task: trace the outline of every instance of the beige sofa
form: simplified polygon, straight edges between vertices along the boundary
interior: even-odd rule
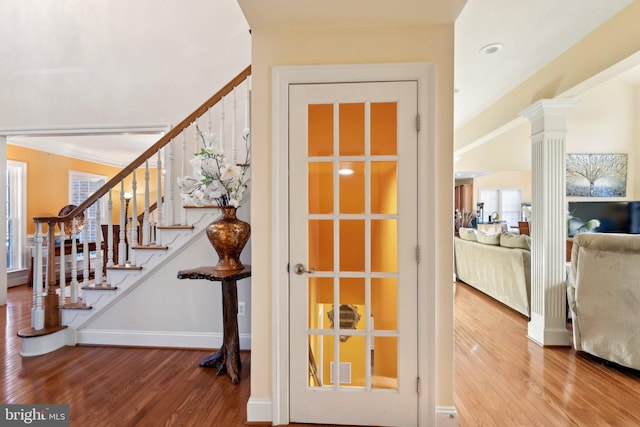
[[[531,260],[529,236],[521,236],[505,233],[490,235],[470,229],[460,229],[460,237],[455,237],[454,245],[455,253],[455,271],[457,279],[468,284],[530,318]]]
[[[573,340],[574,348],[630,368],[640,369],[640,235],[612,234],[592,233],[594,234],[580,234],[574,237],[567,291],[568,300],[573,319]]]

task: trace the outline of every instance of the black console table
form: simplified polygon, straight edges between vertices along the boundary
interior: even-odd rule
[[[240,358],[239,337],[237,317],[238,306],[237,293],[237,281],[251,276],[251,265],[246,265],[243,270],[227,271],[217,271],[211,266],[200,267],[193,269],[179,271],[177,277],[181,279],[202,279],[221,282],[222,286],[223,332],[223,343],[220,349],[200,362],[200,367],[216,367],[218,375],[224,372],[228,374],[233,384],[238,384],[240,380],[241,362]]]

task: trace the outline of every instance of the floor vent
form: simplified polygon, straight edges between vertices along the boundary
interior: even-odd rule
[[[351,384],[352,381],[351,376],[351,362],[340,362],[339,367],[339,384]],[[331,361],[330,368],[331,383],[336,383],[336,379],[335,368],[336,363]]]

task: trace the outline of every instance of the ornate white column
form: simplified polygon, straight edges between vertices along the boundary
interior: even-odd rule
[[[539,100],[519,114],[531,121],[532,163],[531,279],[531,319],[528,325],[528,338],[544,346],[570,346],[570,334],[566,327],[566,266],[565,262],[566,234],[566,186],[565,182],[566,142],[566,114],[580,101],[574,100]]]

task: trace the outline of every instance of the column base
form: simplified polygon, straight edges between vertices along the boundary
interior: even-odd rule
[[[547,319],[537,314],[533,313],[530,321],[528,325],[528,338],[538,344],[544,347],[549,346],[562,346],[571,347],[571,337],[570,333],[566,327],[566,320],[553,318]]]

